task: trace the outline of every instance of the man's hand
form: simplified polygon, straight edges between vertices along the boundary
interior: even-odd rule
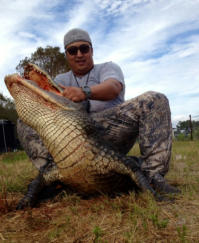
[[[94,100],[98,100],[105,101],[112,100],[116,98],[122,90],[123,88],[122,84],[118,81],[114,79],[110,78],[101,83],[96,85],[90,86],[92,95],[90,99]],[[75,102],[79,102],[84,100],[86,99],[86,95],[85,94],[80,87],[76,87],[70,86],[72,87],[66,86],[68,87],[58,84],[64,89],[63,94],[63,96]]]
[[[66,87],[62,86],[63,89],[64,87],[63,96],[73,101],[74,102],[80,102],[86,99],[85,93],[83,92],[81,88],[77,87]]]

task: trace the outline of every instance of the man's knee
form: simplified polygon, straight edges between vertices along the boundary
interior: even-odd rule
[[[168,99],[165,94],[159,92],[153,91],[148,91],[139,96],[139,99],[146,101],[156,102],[160,102],[164,104],[164,102],[167,106],[169,102]]]

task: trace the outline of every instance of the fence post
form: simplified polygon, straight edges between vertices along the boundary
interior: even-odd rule
[[[3,120],[1,120],[3,132],[3,137],[5,149],[6,153],[7,151],[7,147],[5,133],[4,124]]]
[[[192,124],[191,115],[189,115],[190,121],[189,119],[190,126],[190,130],[191,140],[193,140],[193,128]]]

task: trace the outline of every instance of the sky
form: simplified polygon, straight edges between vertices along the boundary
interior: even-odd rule
[[[199,120],[199,0],[50,0],[36,0],[32,1],[22,0],[0,0],[0,90],[6,97],[10,97],[9,93],[4,83],[4,78],[6,74],[16,73],[16,67],[23,58],[28,57],[39,47],[54,46],[59,46],[63,53],[63,37],[66,32],[72,28],[81,28],[89,32],[91,37],[94,49],[94,63],[100,63],[110,61],[116,62],[122,69],[124,74],[126,86],[126,100],[137,96],[147,91],[151,90],[163,93],[168,97],[170,104],[173,124],[175,125],[178,121],[188,120],[190,114],[194,120]]]

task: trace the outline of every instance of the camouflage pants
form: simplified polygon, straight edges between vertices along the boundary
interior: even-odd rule
[[[171,153],[172,141],[172,131],[170,111],[168,100],[163,94],[151,91],[143,94],[135,98],[129,100],[119,105],[101,112],[90,114],[98,127],[102,127],[104,129],[99,129],[99,137],[102,136],[106,141],[111,143],[115,149],[121,153],[126,154],[132,147],[138,138],[140,149],[142,162],[141,167],[144,172],[149,179],[149,180],[155,176],[163,176],[168,172]],[[18,132],[18,136],[21,143],[32,162],[39,170],[43,167],[47,166],[48,168],[54,165],[53,159],[46,149],[37,133],[31,128],[19,120],[17,128]]]

